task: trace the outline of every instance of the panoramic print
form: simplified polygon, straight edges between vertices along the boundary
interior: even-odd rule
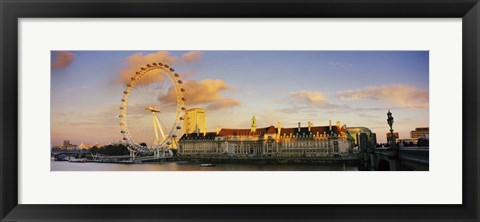
[[[154,50],[148,51],[51,51],[51,171],[429,171],[429,51],[180,51]]]

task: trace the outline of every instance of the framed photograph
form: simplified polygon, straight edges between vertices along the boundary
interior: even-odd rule
[[[73,1],[2,1],[1,40],[1,160],[0,213],[2,221],[68,221],[129,220],[198,221],[202,220],[343,221],[385,220],[390,221],[478,221],[479,209],[478,95],[480,6],[477,0],[459,1],[300,1],[239,2],[235,1]]]
[[[429,128],[428,51],[243,51],[186,51],[51,51],[51,171],[310,171],[347,171],[369,170],[392,171],[429,171]],[[337,73],[352,81],[331,78],[329,73]],[[371,78],[356,79],[361,75],[375,75]],[[392,111],[396,113],[395,133]],[[386,136],[377,137],[377,132],[384,132]],[[313,124],[324,119],[324,124]],[[299,76],[290,73],[304,73]],[[272,83],[265,88],[265,82]],[[72,103],[74,97],[79,99]]]

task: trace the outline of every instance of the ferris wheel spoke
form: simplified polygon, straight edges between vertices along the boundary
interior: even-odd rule
[[[138,88],[134,88],[131,92],[131,95],[134,95],[132,99],[134,100],[130,102],[131,103],[133,102],[134,105],[134,102],[138,102],[140,105],[140,103],[144,103],[143,99],[144,100],[139,94],[141,94],[137,92],[139,91]]]
[[[140,86],[135,88],[137,91],[136,93],[139,98],[140,98],[141,102],[145,104],[146,102],[147,104],[147,100],[144,96],[146,95],[144,88],[144,86]]]

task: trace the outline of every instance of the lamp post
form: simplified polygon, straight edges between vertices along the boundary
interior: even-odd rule
[[[394,122],[394,119],[391,112],[389,111],[391,110],[388,110],[387,117],[388,117],[387,120],[388,125],[389,123],[390,129],[390,137],[389,139],[391,144],[391,148],[394,148],[396,144],[395,143],[395,139],[393,134],[393,130],[394,131],[392,127]]]

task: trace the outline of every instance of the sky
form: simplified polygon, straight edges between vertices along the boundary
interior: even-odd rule
[[[307,126],[308,120],[316,126],[327,126],[330,119],[334,125],[338,121],[350,127],[367,127],[377,134],[377,142],[386,142],[385,134],[389,129],[386,112],[390,109],[395,119],[394,130],[403,138],[409,138],[410,131],[417,127],[429,127],[429,51],[163,51],[51,51],[51,140],[53,146],[61,144],[63,140],[69,140],[74,144],[106,144],[122,139],[119,123],[119,109],[123,93],[129,80],[140,67],[153,62],[168,63],[179,74],[185,88],[186,108],[202,108],[206,110],[208,131],[214,132],[218,128],[250,128],[251,118],[255,115],[258,127],[276,126],[278,121],[285,127]],[[161,117],[165,126],[172,122],[174,111],[171,101],[171,84],[162,73],[154,73],[152,79],[145,79],[145,84],[132,93],[128,102],[129,106],[143,105],[141,98],[151,96],[151,100],[162,110]],[[129,126],[151,132],[154,130],[151,115],[142,108],[132,112],[127,119]]]

